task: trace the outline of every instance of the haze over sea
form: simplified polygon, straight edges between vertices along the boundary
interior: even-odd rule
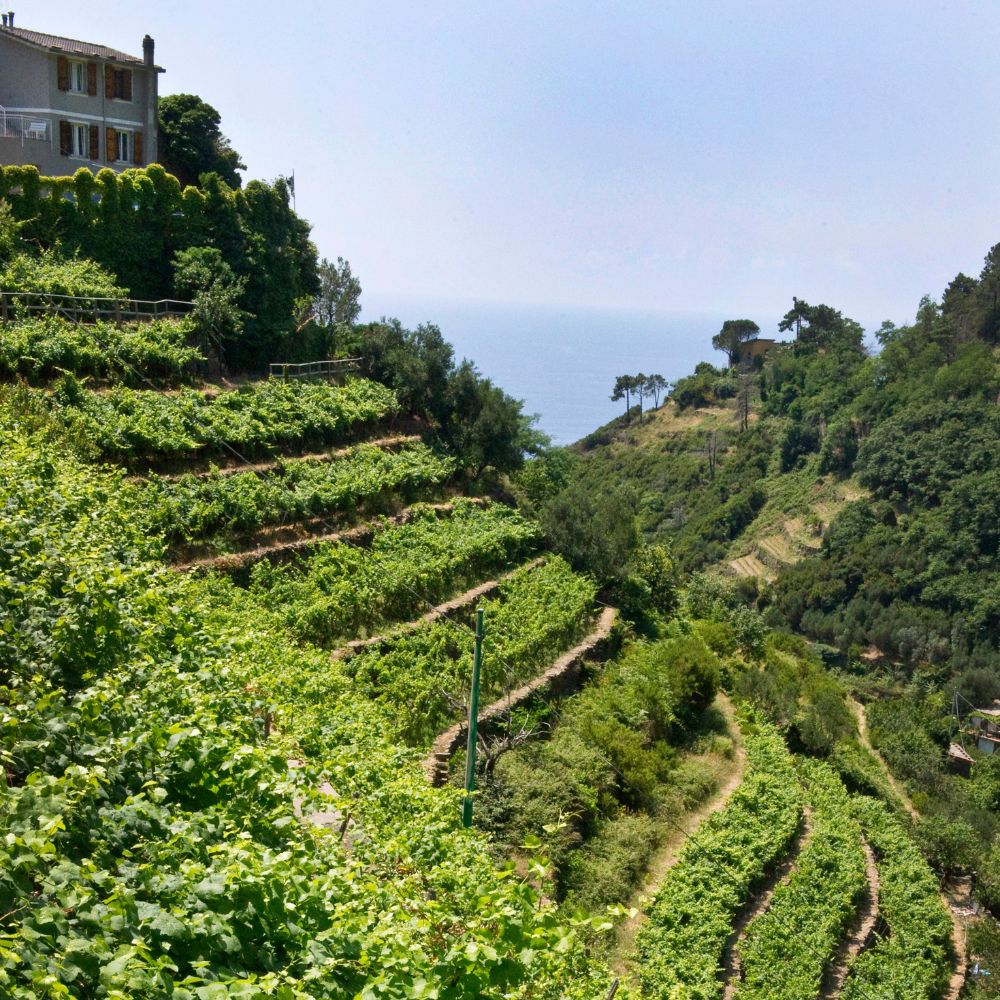
[[[725,356],[712,350],[711,339],[727,316],[709,313],[617,311],[553,306],[443,301],[364,292],[362,322],[394,315],[409,329],[423,322],[435,323],[455,349],[456,358],[469,357],[483,373],[510,394],[524,401],[526,413],[539,415],[538,426],[557,444],[570,444],[621,413],[624,405],[609,399],[616,375],[624,373],[660,373],[670,382],[691,373],[700,360],[723,365]],[[764,336],[774,336],[775,320],[756,317]]]

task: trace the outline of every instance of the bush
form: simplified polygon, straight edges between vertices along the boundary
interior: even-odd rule
[[[92,298],[128,298],[128,290],[119,285],[114,275],[93,260],[77,257],[64,257],[54,249],[47,249],[34,256],[22,254],[12,257],[0,273],[0,290],[14,292],[31,292]]]

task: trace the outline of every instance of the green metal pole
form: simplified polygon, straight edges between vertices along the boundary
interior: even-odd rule
[[[472,793],[475,787],[475,773],[477,742],[478,710],[483,639],[484,635],[484,612],[480,607],[476,613],[475,645],[469,715],[465,784],[466,794],[463,804],[463,825],[469,828],[472,824],[473,804]]]

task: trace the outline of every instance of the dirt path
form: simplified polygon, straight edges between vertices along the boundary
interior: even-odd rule
[[[771,871],[764,886],[743,909],[726,944],[721,979],[726,984],[722,1000],[732,1000],[741,978],[740,946],[746,938],[749,926],[756,918],[766,912],[777,889],[788,881],[793,873],[799,855],[812,833],[811,812],[807,804],[804,808],[801,829],[794,840],[784,861]]]
[[[861,744],[874,758],[883,772],[890,786],[912,819],[919,820],[919,814],[914,807],[904,786],[894,777],[883,759],[871,742],[866,715],[863,705],[853,698],[848,696],[847,702],[858,723],[859,736]]]
[[[857,957],[866,946],[874,930],[879,914],[879,902],[880,882],[874,853],[868,843],[862,837],[862,846],[865,854],[867,887],[866,896],[857,913],[850,933],[842,940],[833,962],[824,977],[820,1000],[834,1000],[839,996],[852,964]]]
[[[519,566],[497,578],[480,584],[458,596],[433,608],[418,618],[398,625],[383,634],[366,639],[353,640],[331,652],[331,660],[345,660],[373,646],[378,646],[395,640],[456,611],[469,606],[481,598],[492,595],[502,583],[516,573],[533,569],[545,561],[545,557],[541,556]]]
[[[956,967],[951,977],[948,989],[942,1000],[958,1000],[965,983],[967,968],[967,946],[964,920],[946,893],[942,891],[941,898],[947,909],[952,922],[952,937],[956,958]],[[903,785],[892,775],[886,763],[871,743],[866,716],[863,706],[853,698],[848,698],[848,703],[857,718],[861,743],[874,757],[882,769],[891,787],[913,820],[918,821],[920,817]]]
[[[723,782],[710,799],[681,818],[677,826],[670,826],[668,836],[653,857],[647,871],[644,883],[633,895],[626,908],[635,911],[635,915],[626,917],[616,928],[616,940],[610,965],[619,976],[630,975],[636,936],[648,919],[646,908],[658,890],[669,869],[675,864],[688,836],[714,813],[722,809],[742,782],[745,766],[745,754],[739,727],[735,720],[734,708],[728,696],[719,691],[714,705],[723,713],[734,747],[734,755],[729,772]]]

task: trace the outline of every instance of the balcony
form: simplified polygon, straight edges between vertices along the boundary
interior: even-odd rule
[[[51,127],[49,121],[41,117],[7,112],[4,108],[0,107],[0,138],[19,140],[23,146],[26,141],[37,141],[48,142],[51,137]]]

